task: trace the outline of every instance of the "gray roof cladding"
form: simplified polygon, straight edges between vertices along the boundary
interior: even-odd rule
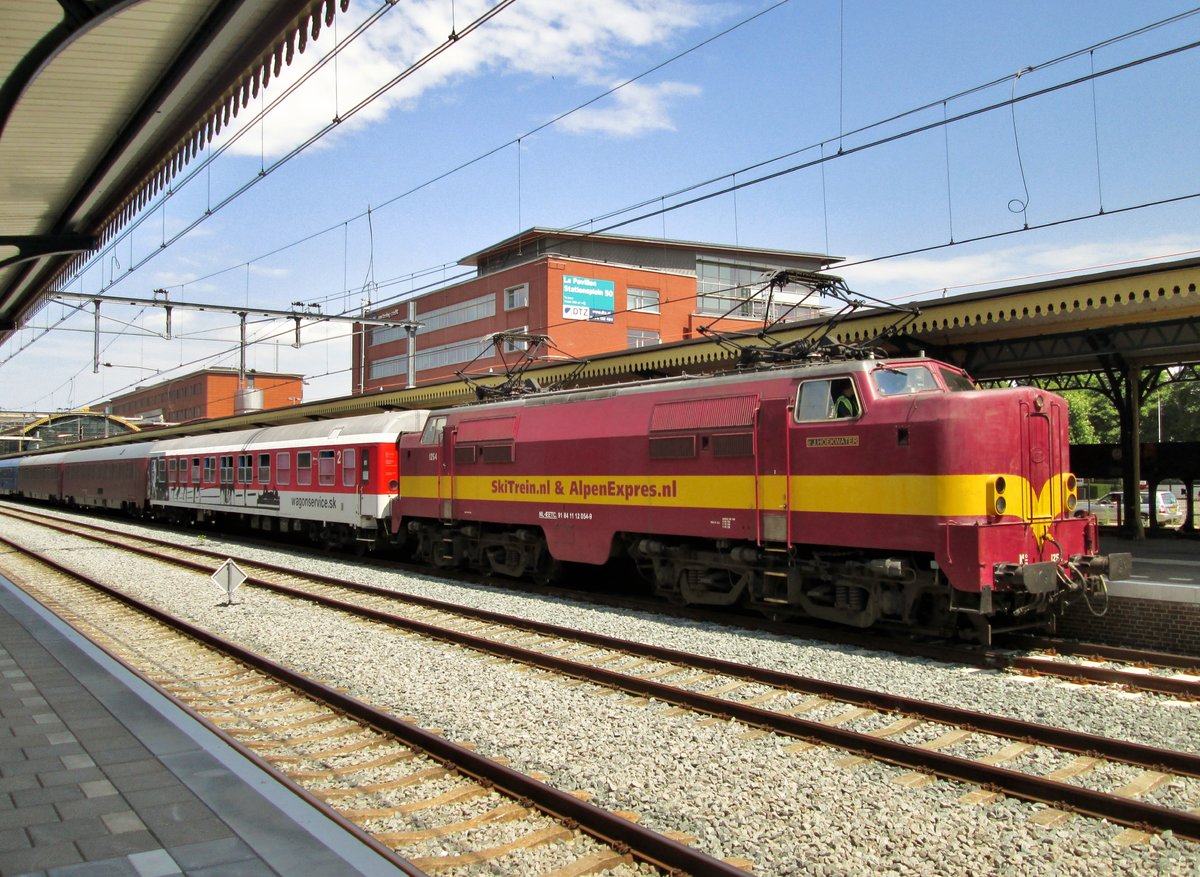
[[[349,0],[78,0],[70,2],[6,2],[0,12],[0,217],[0,342],[26,323],[97,245],[105,244],[199,155],[202,149],[242,109],[331,22],[337,9],[347,9]]]

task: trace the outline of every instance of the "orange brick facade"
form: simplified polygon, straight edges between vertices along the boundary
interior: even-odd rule
[[[145,387],[114,398],[106,405],[112,415],[173,423],[235,415],[235,404],[238,397],[239,379],[237,370],[208,369]],[[282,408],[298,404],[303,399],[303,380],[301,375],[257,372],[249,372],[247,376],[247,387],[262,392],[262,409]]]
[[[416,340],[416,384],[449,379],[482,352],[471,371],[502,370],[502,360],[483,341],[496,332],[517,331],[550,336],[554,346],[567,355],[584,358],[595,354],[695,337],[702,326],[725,331],[745,331],[761,324],[761,317],[718,319],[725,308],[699,308],[697,259],[732,264],[817,270],[831,260],[819,255],[745,249],[676,241],[585,235],[536,229],[463,260],[461,264],[475,264],[481,276],[416,298],[415,319],[424,324]],[[353,392],[400,388],[407,384],[408,338],[401,329],[368,329],[364,363],[361,326],[353,338]],[[408,319],[406,303],[372,313],[372,317]],[[612,311],[589,312],[578,304],[590,301]]]

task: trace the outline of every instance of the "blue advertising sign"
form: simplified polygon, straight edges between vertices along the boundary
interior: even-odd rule
[[[615,285],[613,281],[568,275],[563,276],[563,318],[568,319],[610,323],[614,321],[615,299]]]

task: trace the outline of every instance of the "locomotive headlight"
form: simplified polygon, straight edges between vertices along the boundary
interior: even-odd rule
[[[1078,485],[1076,477],[1072,474],[1068,474],[1064,481],[1065,495],[1065,506],[1068,513],[1073,513],[1077,506],[1077,493]]]
[[[994,476],[987,481],[987,496],[988,514],[999,517],[1006,513],[1007,501],[1004,496],[1007,484],[1004,476]]]

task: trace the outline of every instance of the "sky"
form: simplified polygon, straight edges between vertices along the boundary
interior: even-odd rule
[[[1011,0],[1006,3],[860,0],[695,0],[517,0],[474,28],[496,0],[357,1],[250,105],[256,111],[298,85],[260,120],[244,110],[206,167],[193,166],[65,287],[69,292],[147,298],[165,288],[172,300],[285,310],[298,300],[329,314],[353,314],[463,276],[459,260],[531,226],[573,228],[828,254],[843,259],[829,269],[866,296],[907,301],[1200,253],[1200,171],[1200,46],[1200,13],[1170,0]],[[0,409],[50,411],[94,405],[130,389],[209,366],[238,366],[237,317],[176,310],[169,340],[162,311],[114,305],[102,307],[101,369],[93,374],[91,309],[55,302],[0,348]],[[350,324],[306,324],[296,350],[291,323],[250,321],[247,367],[306,375],[306,402],[350,393]],[[376,13],[376,20],[332,59],[336,43]],[[411,66],[446,43],[447,47],[413,72]]]

